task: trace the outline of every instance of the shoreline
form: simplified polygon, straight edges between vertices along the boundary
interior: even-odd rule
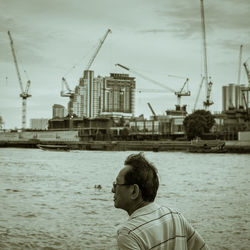
[[[189,152],[190,149],[194,148],[190,141],[171,141],[169,140],[159,141],[99,141],[47,141],[29,140],[31,141],[17,140],[19,141],[0,141],[0,147],[6,147],[29,148],[37,148],[37,144],[56,145],[65,145],[69,146],[71,150],[87,150],[110,151],[142,151],[165,152],[170,151],[185,152]],[[243,143],[238,141],[225,141],[225,145],[224,149],[228,152],[222,152],[225,153],[250,153],[250,142]],[[208,144],[215,143],[215,141],[201,141]],[[209,152],[195,152],[198,153],[211,153]],[[220,151],[216,153],[221,153]]]

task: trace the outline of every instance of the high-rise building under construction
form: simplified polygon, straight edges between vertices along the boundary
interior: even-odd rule
[[[73,113],[74,114],[79,117],[84,117],[93,118],[101,115],[116,116],[130,116],[134,114],[135,77],[131,77],[127,74],[122,74],[110,73],[110,76],[104,77],[99,76],[94,79],[94,72],[89,70],[85,70],[83,76],[79,81],[79,85],[76,86],[75,91],[74,98],[71,99],[67,107],[72,107]]]
[[[106,114],[123,115],[128,116],[134,114],[135,102],[134,100],[135,96],[135,78],[131,77],[127,74],[123,74],[111,73],[109,77],[105,77],[103,80],[103,88],[102,92],[101,101],[102,114]]]

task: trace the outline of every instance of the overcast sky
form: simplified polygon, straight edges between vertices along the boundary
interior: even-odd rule
[[[71,88],[75,87],[95,49],[108,28],[112,29],[91,68],[96,76],[108,76],[110,72],[129,73],[114,66],[117,62],[129,67],[136,71],[176,90],[180,89],[185,79],[169,77],[168,74],[190,78],[189,88],[191,96],[182,98],[182,104],[187,104],[190,113],[193,107],[200,83],[203,66],[203,57],[200,6],[200,0],[129,0],[125,1],[111,0],[0,0],[0,113],[5,123],[5,128],[21,127],[21,102],[19,85],[11,52],[9,38],[6,31],[11,32],[23,81],[26,85],[27,78],[24,69],[31,81],[30,92],[33,96],[27,100],[27,126],[31,118],[52,118],[52,104],[67,105],[68,99],[60,97],[61,83],[61,78],[65,76]],[[206,24],[208,71],[213,83],[211,99],[216,103],[211,107],[211,111],[218,111],[222,109],[221,93],[222,86],[237,82],[239,63],[239,47],[243,43],[242,63],[250,57],[250,0],[204,0]],[[156,113],[163,114],[166,109],[173,109],[176,102],[176,96],[172,93],[163,93],[136,93],[136,116],[144,113],[147,118],[151,113],[146,102],[151,103]],[[137,88],[161,89],[151,82],[145,80],[134,74],[130,73],[131,77],[135,75]],[[241,75],[241,84],[247,84],[247,78],[242,66]],[[205,88],[203,88],[200,97],[198,106],[202,108],[202,102],[205,98]]]

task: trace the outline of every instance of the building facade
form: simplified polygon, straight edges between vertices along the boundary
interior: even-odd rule
[[[102,84],[103,78],[99,76],[96,78],[94,78],[94,72],[89,70],[85,70],[81,79],[80,77],[79,83],[80,84],[75,87],[75,92],[74,96],[69,102],[68,107],[71,107],[72,111],[72,113],[76,115],[78,117],[85,117],[92,118],[96,117],[100,114],[101,110],[100,108],[101,102],[100,103],[101,96]]]
[[[106,115],[104,114],[109,114],[125,116],[130,116],[134,115],[135,105],[135,78],[131,77],[127,74],[122,74],[110,73],[110,77],[103,77],[103,85],[101,99],[101,114]]]
[[[243,107],[244,105],[244,98],[242,92],[243,88],[244,90],[244,85],[240,85],[232,84],[232,83],[230,84],[222,87],[222,110],[225,111],[231,109],[239,109]],[[248,95],[246,97],[248,100]]]
[[[34,119],[30,119],[30,128],[33,130],[47,130],[48,128],[48,120],[50,119],[42,118],[38,119],[32,118]]]
[[[55,118],[63,118],[65,113],[65,107],[61,105],[57,104],[54,104],[52,108],[52,117]]]
[[[75,87],[75,92],[74,96],[70,101],[68,105],[68,109],[72,111],[77,117],[82,117],[93,118],[101,116],[131,116],[134,114],[135,102],[134,100],[135,96],[135,80],[127,74],[120,74],[110,73],[110,76],[104,77],[99,76],[95,78],[94,76],[94,72],[89,70],[85,70],[83,76],[79,81],[79,85]]]

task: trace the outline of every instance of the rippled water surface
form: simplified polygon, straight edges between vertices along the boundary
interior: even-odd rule
[[[120,223],[127,219],[126,212],[113,208],[113,196],[111,192],[111,186],[127,155],[133,152],[111,152],[89,151],[54,152],[42,151],[38,149],[26,149],[0,148],[0,249],[116,249],[116,230]],[[196,154],[177,152],[146,152],[146,157],[155,163],[159,171],[160,179],[160,185],[157,202],[182,212],[186,217],[200,233],[212,249],[250,249],[250,156],[233,154]],[[95,189],[94,185],[102,185],[102,190]]]

